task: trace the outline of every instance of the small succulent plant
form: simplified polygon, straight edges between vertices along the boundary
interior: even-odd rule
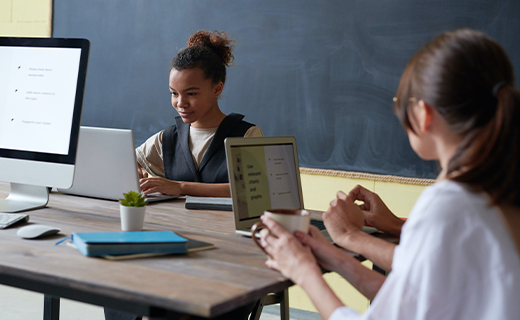
[[[139,193],[135,191],[130,191],[127,193],[123,194],[124,198],[123,199],[119,199],[120,204],[124,206],[131,207],[143,207],[147,205],[147,203],[145,199],[145,195],[141,193]]]

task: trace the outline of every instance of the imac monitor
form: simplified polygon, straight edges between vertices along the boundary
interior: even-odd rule
[[[66,188],[72,186],[84,90],[90,42],[84,39],[38,38],[20,38],[0,37],[0,181],[11,182],[11,190],[8,198],[0,200],[0,212],[15,212],[44,207],[48,201],[48,187],[57,187]]]

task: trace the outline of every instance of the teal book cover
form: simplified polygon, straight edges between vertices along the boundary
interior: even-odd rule
[[[123,255],[145,253],[188,253],[187,240],[171,231],[134,231],[132,232],[99,232],[77,233],[72,233],[72,242],[82,254],[86,256]]]

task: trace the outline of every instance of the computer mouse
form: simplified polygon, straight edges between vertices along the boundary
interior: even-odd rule
[[[17,235],[25,239],[32,239],[44,237],[48,236],[53,235],[59,232],[61,229],[58,228],[45,225],[31,225],[20,228],[17,232]]]

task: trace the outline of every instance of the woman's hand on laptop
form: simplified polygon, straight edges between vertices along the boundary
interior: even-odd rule
[[[148,177],[140,179],[140,185],[141,189],[144,194],[149,194],[158,192],[164,194],[176,196],[177,195],[181,195],[181,183],[179,182],[160,177]]]
[[[138,165],[137,163],[138,171],[139,179],[147,178],[149,176],[147,171],[138,163]]]
[[[144,194],[160,193],[173,196],[183,195],[205,197],[230,197],[230,192],[229,183],[206,183],[170,180],[165,178],[154,176],[151,177],[140,179],[140,185],[141,189]]]

